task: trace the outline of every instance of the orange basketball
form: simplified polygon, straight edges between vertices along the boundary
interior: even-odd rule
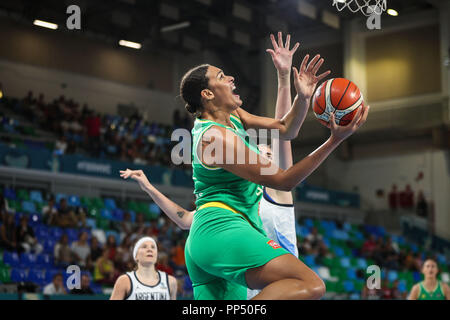
[[[337,124],[344,126],[348,124],[353,118],[360,107],[364,105],[363,97],[358,87],[350,80],[342,78],[336,78],[334,79],[330,79],[321,84],[314,94],[312,102],[314,114],[323,125],[328,126],[330,113],[335,112],[335,119]]]

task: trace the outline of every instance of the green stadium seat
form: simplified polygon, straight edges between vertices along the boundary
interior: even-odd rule
[[[133,201],[129,201],[127,204],[127,210],[137,212],[141,211],[139,209],[139,207],[137,203]]]
[[[89,198],[88,197],[84,197],[84,196],[80,198],[80,199],[82,206],[86,207],[87,208],[91,206],[91,202]]]
[[[30,200],[29,193],[27,190],[23,189],[19,189],[16,194],[18,199],[21,200],[26,201]]]
[[[337,282],[327,281],[325,283],[326,287],[326,291],[329,292],[336,292],[337,290]]]
[[[96,218],[100,217],[100,210],[98,208],[92,207],[88,207],[88,217],[92,218]]]
[[[1,267],[0,270],[0,282],[5,283],[10,283],[11,281],[11,269],[6,267]]]
[[[90,199],[91,201],[91,205],[96,208],[99,209],[100,209],[104,208],[104,204],[102,199],[97,197],[95,197]]]
[[[97,228],[104,230],[109,230],[110,228],[110,222],[109,220],[104,218],[98,217],[96,221]]]

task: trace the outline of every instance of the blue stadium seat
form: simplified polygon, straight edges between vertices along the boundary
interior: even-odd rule
[[[348,279],[352,280],[356,280],[357,278],[356,272],[354,268],[350,268],[348,269],[347,270],[347,275]]]
[[[30,282],[32,282],[40,286],[43,286],[47,284],[45,273],[45,270],[39,269],[30,269],[26,280]]]
[[[91,218],[87,218],[89,219],[86,219],[86,225],[88,228],[95,229],[97,228],[96,224],[96,220]]]
[[[116,204],[114,199],[110,198],[106,198],[105,200],[104,198],[104,202],[105,208],[106,208],[110,210],[113,210],[117,208]]]
[[[42,218],[43,217],[39,214],[33,213],[29,218],[29,225],[34,228],[41,224]]]
[[[30,200],[39,203],[43,203],[43,197],[41,191],[37,190],[34,190],[30,191]]]
[[[55,268],[51,268],[53,269],[47,269],[45,273],[45,281],[46,283],[50,283],[53,279],[54,275],[58,273],[64,273],[62,274],[66,273],[61,270],[62,269]]]
[[[348,233],[351,229],[351,225],[347,222],[346,221],[343,225],[343,230],[347,231]]]
[[[312,219],[308,218],[307,217],[304,221],[305,226],[309,228],[310,228],[314,227],[314,223],[313,223]]]
[[[53,258],[51,254],[39,254],[38,256],[37,254],[36,265],[42,268],[51,268],[49,267],[53,266]]]
[[[76,229],[70,228],[65,230],[67,231],[66,232],[68,236],[69,240],[70,241],[74,241],[78,240],[79,236],[79,233],[80,231]]]
[[[415,271],[414,270],[413,275],[414,282],[418,282],[423,280],[423,277],[421,273],[417,271]]]
[[[79,197],[75,195],[71,195],[67,197],[67,202],[69,206],[77,207],[81,206],[81,202]]]
[[[358,258],[357,261],[357,267],[362,269],[366,269],[368,265],[368,264],[365,258]]]
[[[310,267],[316,266],[315,260],[315,256],[313,255],[307,255],[303,258],[305,259],[305,264]]]
[[[54,246],[58,242],[53,239],[47,238],[44,242],[43,247],[44,245],[44,250],[46,253],[53,254],[54,250]]]
[[[124,215],[124,211],[121,209],[118,208],[113,210],[113,216],[114,220],[119,221],[123,221]]]
[[[390,270],[387,275],[389,283],[390,282],[392,282],[398,279],[398,272],[394,270]]]
[[[333,246],[333,248],[332,249],[337,257],[343,257],[345,254],[344,250],[341,247],[337,246]]]
[[[15,252],[4,251],[3,258],[3,263],[12,267],[19,267],[20,263],[20,259],[18,254]]]
[[[403,293],[407,291],[408,290],[407,287],[406,280],[403,279],[399,281],[398,289],[400,293]]]
[[[300,235],[303,237],[305,237],[310,233],[308,228],[307,227],[301,226],[300,229]]]
[[[349,293],[354,291],[355,289],[353,281],[347,280],[345,280],[343,284],[344,290]]]
[[[21,206],[22,206],[22,210],[27,213],[35,213],[36,211],[36,207],[34,203],[35,202],[29,201],[22,201]]]
[[[23,268],[29,268],[33,267],[36,263],[37,262],[37,258],[35,254],[27,253],[22,253],[20,256],[20,267]]]
[[[328,248],[329,248],[331,244],[329,238],[325,237],[324,236],[323,241]]]
[[[22,282],[27,280],[28,273],[26,269],[17,268],[13,268],[11,271],[11,278],[12,282]]]
[[[17,199],[16,196],[15,190],[11,188],[6,188],[3,190],[3,194],[4,198],[8,199],[9,200],[15,200]]]
[[[129,215],[130,213],[130,218],[131,222],[136,222],[136,213],[132,210],[128,211]]]
[[[58,241],[64,233],[62,228],[58,227],[53,227],[49,229],[49,234],[50,238],[55,240]]]
[[[350,268],[350,259],[347,257],[343,257],[340,259],[340,263],[343,268]]]
[[[153,203],[152,202],[149,206],[149,208],[150,212],[158,214],[161,214],[161,210],[157,204]]]
[[[446,264],[447,262],[446,256],[442,254],[438,254],[437,257],[438,263],[441,264]]]
[[[106,208],[102,208],[100,212],[101,212],[101,217],[105,218],[109,220],[112,220],[113,218],[112,212],[108,209]]]

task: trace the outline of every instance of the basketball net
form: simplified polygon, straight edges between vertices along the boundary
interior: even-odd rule
[[[347,8],[354,13],[361,11],[364,15],[369,16],[373,14],[381,15],[387,8],[387,0],[333,0],[333,5],[338,9],[336,10],[341,11]]]

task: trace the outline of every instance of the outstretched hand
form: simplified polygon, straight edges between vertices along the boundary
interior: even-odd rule
[[[329,124],[328,125],[331,131],[331,137],[337,141],[340,142],[344,140],[353,134],[357,130],[365,123],[367,119],[370,106],[362,106],[357,112],[354,117],[350,123],[344,126],[337,125],[335,121],[335,116],[333,112],[330,116]]]
[[[121,170],[120,172],[120,176],[124,179],[126,179],[130,178],[138,182],[140,186],[144,191],[146,187],[150,185],[150,183],[142,170],[134,170],[126,169],[125,171]]]
[[[307,54],[304,58],[300,67],[298,71],[295,67],[293,67],[294,75],[294,84],[296,91],[299,96],[307,99],[311,98],[314,93],[317,83],[327,76],[332,72],[329,70],[317,76],[316,75],[319,69],[322,65],[324,61],[323,57],[320,60],[320,55],[316,55],[308,64],[309,54]]]
[[[289,33],[286,38],[286,42],[284,45],[282,38],[282,33],[278,31],[278,43],[276,42],[273,34],[269,35],[273,46],[273,50],[271,49],[266,50],[271,56],[276,69],[281,76],[285,76],[290,75],[290,72],[292,64],[292,58],[299,46],[298,41],[291,50],[289,49],[290,45],[290,37]]]

